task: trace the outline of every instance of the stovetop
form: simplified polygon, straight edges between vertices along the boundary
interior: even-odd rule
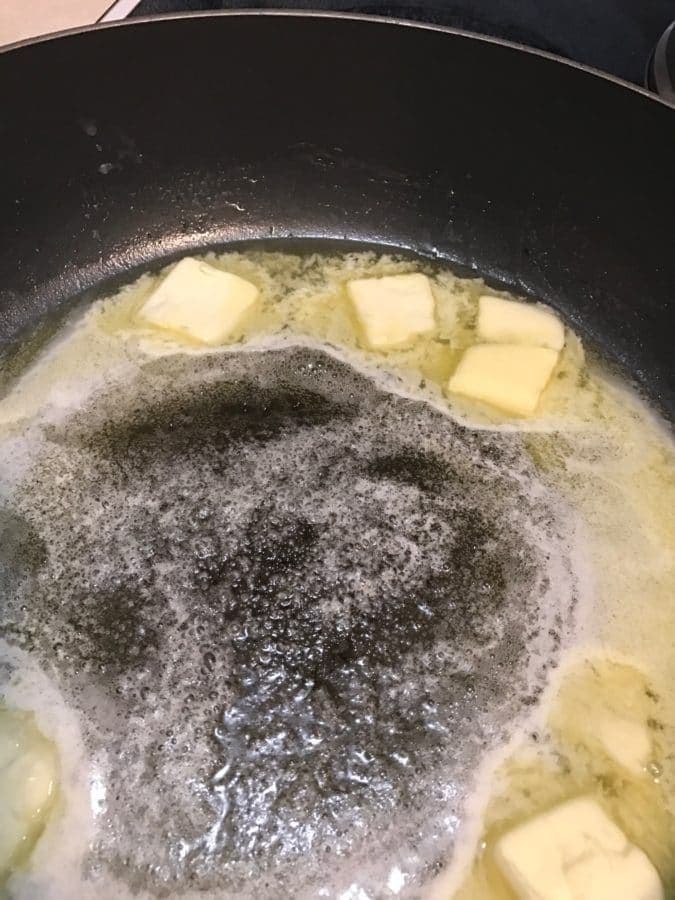
[[[675,0],[141,0],[129,14],[133,17],[172,12],[259,8],[317,9],[396,17],[450,26],[506,39],[547,51],[597,68],[638,84],[644,84],[647,63],[659,39],[675,16]]]

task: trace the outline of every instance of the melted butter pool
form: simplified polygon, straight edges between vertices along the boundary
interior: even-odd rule
[[[418,896],[450,857],[464,873],[485,821],[488,847],[493,831],[576,789],[578,783],[532,761],[527,736],[546,729],[556,671],[566,671],[572,653],[610,653],[632,661],[660,700],[652,719],[662,727],[659,785],[645,780],[640,809],[665,810],[672,799],[672,662],[666,630],[672,627],[672,446],[657,421],[631,393],[588,362],[572,333],[536,421],[505,421],[488,409],[450,404],[441,387],[470,341],[481,283],[432,270],[439,334],[410,351],[381,356],[360,352],[343,288],[349,278],[412,271],[419,264],[366,254],[332,257],[250,253],[209,259],[258,285],[262,308],[240,345],[213,353],[179,346],[136,328],[134,316],[155,283],[150,275],[95,307],[65,330],[3,400],[3,494],[25,537],[7,566],[7,605],[1,633],[44,672],[76,717],[92,776],[91,841],[80,852],[82,866],[40,881],[38,859],[27,896],[66,896],[107,895],[135,892],[256,896]],[[507,815],[497,810],[504,771],[523,771],[543,788],[527,792],[513,778]],[[621,821],[635,816],[634,840],[641,840],[637,800],[619,809]],[[549,745],[559,753],[571,734],[563,718]],[[665,846],[668,820],[657,817],[651,846]],[[667,854],[654,859],[669,878]]]

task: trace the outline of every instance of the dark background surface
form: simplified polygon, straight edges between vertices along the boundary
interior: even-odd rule
[[[675,16],[675,0],[400,0],[296,0],[142,0],[132,16],[185,11],[255,8],[273,8],[331,10],[405,18],[458,28],[506,39],[551,52],[597,68],[632,82],[643,84],[647,62],[660,36]]]

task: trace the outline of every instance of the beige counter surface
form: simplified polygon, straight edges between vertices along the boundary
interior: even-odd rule
[[[0,45],[68,28],[81,26],[95,22],[112,4],[112,0],[0,0]]]

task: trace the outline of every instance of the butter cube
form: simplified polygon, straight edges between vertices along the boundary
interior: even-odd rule
[[[611,714],[599,716],[594,727],[594,732],[607,754],[630,773],[636,775],[643,775],[652,753],[652,744],[649,733],[645,725],[634,720]]]
[[[485,295],[479,298],[479,308],[477,326],[478,337],[485,342],[529,345],[548,348],[559,351],[563,348],[565,340],[564,328],[561,322],[555,314],[542,306]]]
[[[478,344],[467,348],[448,384],[449,391],[488,403],[512,414],[528,416],[534,413],[542,393],[549,380],[558,359],[558,353],[549,348],[502,344]]]
[[[156,328],[168,331],[188,340],[209,345],[216,345],[240,336],[244,322],[255,306],[258,296],[258,289],[252,284],[239,276],[222,271],[205,262],[188,257],[179,262],[151,295],[139,312],[139,319]]]
[[[495,860],[502,873],[520,900],[663,900],[664,894],[658,873],[645,853],[630,841],[593,799],[581,797],[558,806],[513,829],[500,838],[495,848]]]
[[[28,850],[37,838],[54,798],[57,766],[55,747],[37,730],[29,714],[0,711],[0,879],[17,858]]]
[[[436,326],[434,313],[435,301],[428,278],[422,274],[406,274],[393,276],[352,280],[346,286],[366,346],[373,350],[399,349],[409,347],[417,338],[432,333]]]

